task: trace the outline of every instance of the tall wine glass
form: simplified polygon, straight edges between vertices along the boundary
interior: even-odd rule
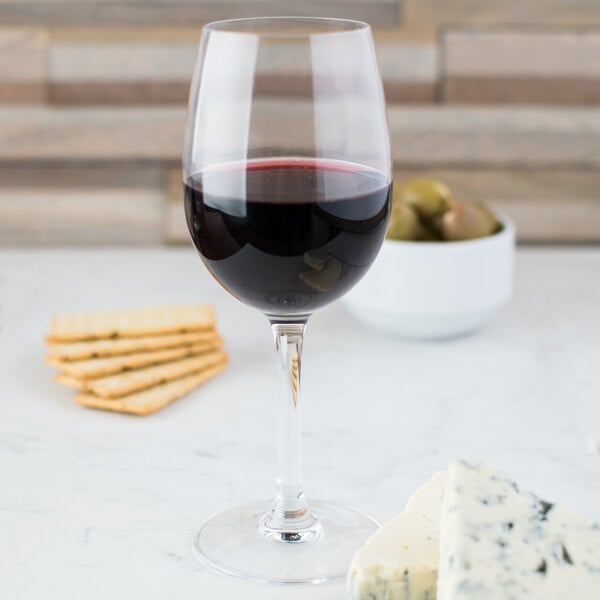
[[[304,329],[311,313],[343,295],[364,275],[380,249],[389,216],[391,186],[389,146],[384,99],[369,26],[361,22],[333,19],[277,17],[223,21],[205,25],[191,88],[184,154],[185,210],[190,235],[204,263],[218,282],[239,300],[264,312],[271,324],[276,344],[280,402],[279,471],[273,503],[253,503],[229,510],[208,521],[197,535],[194,546],[197,557],[213,570],[247,579],[278,582],[321,582],[344,577],[353,553],[378,526],[372,519],[353,509],[322,502],[307,502],[302,485],[300,443],[300,363]]]

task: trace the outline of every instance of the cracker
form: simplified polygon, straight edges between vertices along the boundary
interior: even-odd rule
[[[54,375],[53,380],[62,385],[81,391],[84,389],[84,384],[82,380],[72,376],[62,373]]]
[[[78,394],[75,399],[78,404],[88,407],[143,416],[155,412],[171,403],[212,378],[225,369],[227,364],[226,360],[218,364],[204,370],[170,382],[116,399],[109,400],[90,394]]]
[[[168,335],[147,336],[134,338],[67,343],[52,343],[48,345],[49,356],[45,359],[52,364],[56,361],[68,361],[81,360],[99,357],[118,356],[127,354],[143,352],[212,341],[218,338],[215,330],[210,331]]]
[[[175,305],[136,309],[63,314],[55,316],[52,321],[50,333],[47,339],[50,342],[62,342],[112,338],[125,338],[213,329],[215,324],[214,310],[210,304],[201,304],[197,305]]]
[[[79,361],[65,362],[55,360],[49,361],[55,366],[59,367],[64,374],[83,380],[104,377],[130,370],[168,362],[192,356],[214,352],[223,344],[223,340],[216,335],[213,339],[205,342],[162,350],[129,354],[118,356],[91,359]]]
[[[59,368],[64,364],[59,358],[49,355],[43,358],[45,362]]]
[[[84,389],[96,396],[104,398],[115,398],[133,393],[149,387],[155,386],[209,368],[226,360],[227,354],[221,351],[211,353],[183,359],[127,372],[102,378],[85,381]]]

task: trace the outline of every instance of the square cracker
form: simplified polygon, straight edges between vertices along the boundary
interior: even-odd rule
[[[99,357],[116,356],[182,346],[192,344],[213,342],[219,337],[214,329],[209,331],[195,332],[179,334],[148,336],[133,338],[114,339],[64,343],[48,343],[48,350],[49,354],[46,360],[54,365],[58,361],[69,361],[89,359]]]
[[[54,376],[53,379],[56,382],[62,385],[81,391],[84,389],[84,382],[80,379],[64,373],[59,373]]]
[[[166,406],[212,378],[225,369],[227,363],[226,361],[199,372],[183,377],[146,390],[111,400],[97,397],[91,394],[78,394],[75,402],[87,407],[139,415],[148,415]]]
[[[94,395],[103,398],[116,398],[136,392],[146,388],[158,385],[210,368],[227,360],[227,354],[221,351],[200,355],[136,370],[129,371],[119,374],[97,379],[88,380],[84,381],[84,390],[90,392]]]
[[[213,307],[207,304],[198,305],[176,305],[126,310],[100,311],[56,315],[52,320],[50,333],[47,339],[50,342],[62,342],[112,338],[123,338],[214,329],[215,319]]]
[[[51,360],[48,361],[61,369],[62,373],[81,380],[100,378],[130,370],[168,362],[188,357],[214,352],[223,344],[223,340],[217,336],[213,339],[200,343],[161,350],[129,354],[118,356],[66,362]]]

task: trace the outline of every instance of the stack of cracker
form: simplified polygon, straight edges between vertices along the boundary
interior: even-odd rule
[[[146,416],[164,407],[221,372],[227,364],[227,354],[221,349],[223,341],[216,330],[214,312],[211,305],[167,306],[132,310],[95,312],[57,315],[52,321],[50,333],[46,340],[48,351],[46,361],[59,368],[61,372],[54,377],[55,381],[78,390],[76,401],[83,406]]]

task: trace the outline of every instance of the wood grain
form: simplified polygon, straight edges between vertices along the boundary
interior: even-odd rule
[[[77,41],[53,41],[50,48],[50,76],[53,82],[111,82],[120,80],[127,81],[189,81],[192,75],[198,49],[198,42],[178,42],[174,40],[144,41],[94,41],[89,39]]]
[[[117,162],[107,162],[97,166],[87,166],[76,163],[70,165],[53,163],[45,164],[37,164],[33,170],[28,163],[0,164],[0,188],[9,187],[14,189],[35,188],[81,188],[87,185],[93,188],[116,188],[125,190],[131,188],[160,189],[163,185],[163,174],[161,168],[151,164],[145,165],[124,164]]]
[[[439,166],[504,167],[532,168],[545,166],[590,168],[600,166],[600,108],[583,110],[550,108],[538,109],[527,107],[475,107],[453,106],[413,107],[394,106],[388,110],[394,163],[399,165],[414,166],[434,165]]]
[[[80,245],[113,244],[139,245],[163,243],[163,199],[159,190],[121,190],[91,189],[86,187],[78,189],[46,190],[4,188],[0,190],[0,245],[26,244],[31,245],[39,244]]]
[[[171,39],[160,39],[152,41],[94,40],[54,40],[50,48],[49,100],[56,104],[135,104],[186,103],[197,54],[197,42],[179,41]],[[388,102],[431,102],[436,99],[438,87],[439,59],[437,47],[432,44],[407,44],[381,42],[375,46]],[[291,43],[289,48],[279,46],[270,58],[263,52],[261,65],[254,86],[256,93],[284,96],[296,95],[308,97],[312,93],[312,74],[306,71],[290,72],[281,70],[281,53],[295,50]]]
[[[99,244],[121,244],[132,245],[161,243],[163,238],[164,196],[159,184],[160,176],[154,169],[131,166],[125,168],[121,165],[107,165],[99,168],[84,167],[68,168],[52,166],[45,166],[32,169],[28,166],[0,166],[0,245],[74,244],[78,245]]]
[[[103,108],[69,109],[38,108],[5,106],[0,108],[0,161],[11,161],[33,163],[40,161],[82,162],[99,161],[115,162],[121,160],[136,162],[180,160],[185,116],[185,108],[146,108],[142,109],[124,108],[113,109]]]
[[[432,103],[438,99],[439,91],[439,54],[437,46],[432,43],[394,43],[381,41],[376,44],[376,50],[380,72],[383,82],[387,102],[408,103]]]
[[[9,102],[36,103],[43,102],[46,97],[47,63],[48,37],[44,30],[32,28],[0,28],[0,102]]]
[[[114,80],[116,81],[88,82],[49,82],[47,93],[49,104],[59,106],[80,106],[93,105],[116,106],[143,105],[185,105],[189,92],[189,81],[176,82],[130,81]]]
[[[48,91],[49,101],[54,104],[93,104],[97,105],[132,104],[186,104],[197,51],[197,43],[168,40],[151,41],[89,40],[55,41],[51,44]]]
[[[166,202],[165,223],[164,238],[167,243],[181,243],[188,242],[190,238],[186,222],[183,206],[182,170],[178,167],[175,167],[168,170],[167,175]]]
[[[598,106],[600,102],[600,78],[556,77],[551,78],[534,76],[530,77],[517,77],[513,76],[491,77],[486,76],[472,77],[456,76],[445,80],[441,94],[445,102],[450,103],[475,104],[517,104],[589,106]]]
[[[140,24],[130,26],[90,25],[71,25],[62,24],[46,27],[51,43],[128,43],[169,43],[180,44],[184,42],[198,44],[201,32],[198,26],[193,24],[185,25],[170,25],[165,23],[156,25],[144,25]]]
[[[393,154],[395,164],[409,166],[448,166],[541,168],[545,167],[595,168],[600,166],[600,109],[579,110],[570,108],[537,109],[526,107],[392,106],[388,110]],[[0,161],[24,162],[31,164],[37,161],[93,162],[112,161],[179,163],[180,159],[186,109],[161,107],[99,109],[93,108],[61,109],[2,106],[0,112]],[[268,99],[263,102],[264,119],[257,123],[252,138],[252,148],[271,145],[287,122],[287,104],[285,100]],[[297,102],[298,119],[289,125],[290,138],[301,148],[302,143],[310,143],[312,133],[303,130],[302,122],[310,106]]]
[[[527,243],[600,243],[600,172],[593,170],[491,169],[405,168],[395,172],[394,181],[401,182],[417,176],[436,177],[447,183],[455,197],[464,200],[485,202],[510,217],[516,223],[519,242]],[[171,225],[167,231],[166,239],[173,244],[189,243],[189,235],[186,228],[181,194],[170,196],[168,212]]]
[[[369,21],[372,25],[393,26],[400,21],[400,4],[398,0],[305,0],[298,2],[286,0],[157,0],[150,2],[139,0],[0,0],[0,21],[7,24],[76,25],[104,26],[109,25],[179,25],[183,26],[198,25],[208,21],[230,18],[253,17],[274,15],[340,17]]]
[[[585,104],[594,105],[600,103],[600,32],[584,31],[575,32],[482,30],[478,31],[451,30],[444,34],[442,40],[443,99],[450,102],[489,103],[510,102],[515,103],[570,104]]]
[[[409,28],[438,28],[450,25],[507,25],[516,26],[527,25],[538,26],[547,25],[571,27],[576,26],[588,27],[600,24],[600,4],[595,0],[504,0],[499,2],[476,0],[405,0],[403,7],[404,27]]]
[[[510,216],[517,225],[518,238],[521,242],[534,243],[589,243],[596,244],[600,243],[600,204],[597,198],[578,203],[565,201],[561,202],[547,200],[542,203],[529,200],[524,200],[512,202],[496,202],[495,206],[504,213]]]

